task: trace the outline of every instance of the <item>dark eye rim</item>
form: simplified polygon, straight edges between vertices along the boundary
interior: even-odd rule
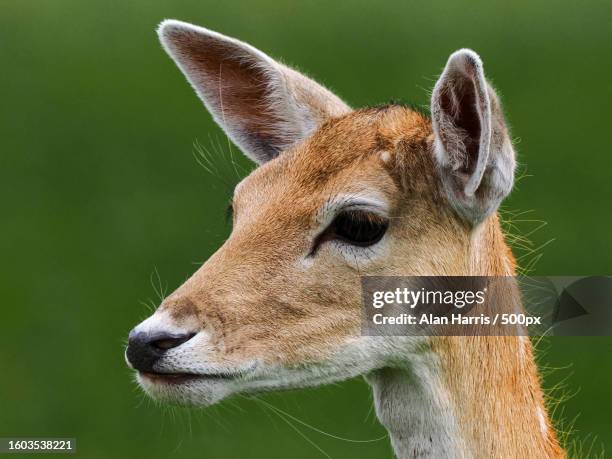
[[[387,232],[390,223],[389,219],[379,213],[368,210],[360,209],[344,209],[337,214],[332,221],[315,239],[311,250],[310,255],[314,255],[322,244],[328,241],[339,241],[351,246],[365,248],[372,246],[379,242]],[[337,227],[339,219],[348,217],[356,221],[360,220],[370,222],[375,221],[379,226],[378,231],[374,237],[365,241],[359,241],[337,233]]]
[[[228,223],[233,221],[235,213],[233,202],[230,201],[227,205],[226,209],[225,210],[225,222]]]

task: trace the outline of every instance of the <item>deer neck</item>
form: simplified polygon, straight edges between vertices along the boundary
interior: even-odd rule
[[[398,365],[377,371],[366,377],[373,390],[377,415],[388,431],[397,458],[536,457],[565,457],[565,453],[560,447],[546,410],[529,337],[433,337],[417,354],[409,353],[401,357]],[[467,272],[472,275],[514,275],[514,262],[511,253],[505,243],[497,218],[484,223],[469,243]]]

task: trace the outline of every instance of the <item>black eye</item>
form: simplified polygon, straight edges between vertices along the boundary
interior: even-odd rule
[[[234,210],[232,202],[229,202],[228,206],[226,207],[225,216],[225,222],[228,223],[233,222]]]
[[[317,239],[315,243],[315,248],[326,240],[339,240],[355,246],[366,247],[373,245],[382,239],[388,227],[389,223],[388,219],[376,214],[369,212],[352,210],[354,211],[344,211],[337,215],[331,224]]]

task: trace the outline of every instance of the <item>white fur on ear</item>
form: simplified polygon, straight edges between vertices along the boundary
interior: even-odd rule
[[[481,59],[473,50],[462,49],[451,54],[445,68],[433,90],[431,107],[435,139],[434,151],[450,202],[464,218],[476,224],[495,211],[504,197],[512,190],[515,163],[514,154],[498,99],[492,87],[487,83]]]
[[[467,49],[462,49],[451,54],[443,73],[434,88],[434,94],[439,94],[446,91],[449,97],[454,98],[451,110],[455,111],[449,118],[439,103],[434,108],[438,116],[433,116],[439,121],[453,123],[452,118],[460,108],[461,100],[457,100],[457,93],[447,86],[468,84],[472,83],[476,92],[474,102],[480,126],[480,131],[478,160],[475,168],[465,185],[464,192],[467,196],[472,196],[480,184],[489,155],[491,131],[491,111],[482,62],[479,56],[474,51]],[[451,152],[452,157],[463,161],[468,153],[465,149],[464,141],[461,137],[461,133],[457,132],[456,126],[448,125],[440,127],[440,123],[436,123],[438,130],[437,140],[441,138],[440,133],[455,137],[447,141],[455,143],[451,147],[464,150]],[[442,161],[447,161],[450,156],[439,149],[437,155]],[[435,101],[440,101],[440,97],[436,97]],[[440,143],[437,147],[443,147]]]
[[[298,72],[279,63],[264,53],[246,43],[204,28],[176,20],[165,20],[159,26],[158,35],[165,50],[176,63],[216,121],[245,154],[258,163],[266,162],[312,133],[328,118],[349,112],[350,108],[336,96],[323,87]]]

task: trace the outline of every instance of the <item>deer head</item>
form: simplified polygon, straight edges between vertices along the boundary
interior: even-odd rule
[[[497,96],[485,78],[480,57],[469,49],[452,53],[434,89],[431,102],[432,119],[412,109],[396,105],[354,110],[324,87],[247,44],[200,27],[176,21],[164,21],[159,28],[160,40],[216,121],[258,168],[236,187],[233,198],[233,231],[228,239],[209,260],[159,306],[158,310],[130,333],[127,360],[138,373],[138,381],[149,395],[163,401],[192,404],[211,404],[232,394],[324,384],[394,366],[399,359],[417,353],[430,337],[373,338],[360,335],[361,305],[360,277],[368,275],[465,275],[473,273],[472,250],[482,228],[497,224],[495,211],[513,185],[514,155]]]

